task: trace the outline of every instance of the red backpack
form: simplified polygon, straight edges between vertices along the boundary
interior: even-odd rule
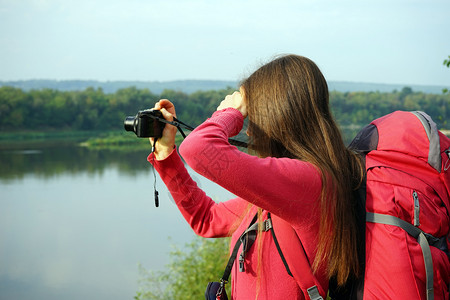
[[[449,251],[450,201],[450,139],[436,129],[436,125],[427,114],[418,111],[412,112],[397,111],[375,120],[360,131],[351,144],[351,148],[364,154],[367,173],[365,198],[366,218],[365,245],[365,271],[363,293],[363,299],[449,299],[450,267]]]
[[[437,130],[436,125],[428,115],[422,112],[411,112],[397,111],[375,120],[360,131],[349,147],[365,156],[366,178],[364,185],[356,191],[358,202],[361,244],[359,254],[364,263],[364,278],[357,280],[352,278],[342,287],[337,287],[334,278],[330,279],[329,296],[332,300],[412,299],[416,300],[449,299],[450,267],[450,213],[450,139]],[[302,251],[290,249],[284,245],[284,241],[298,239],[292,230],[291,236],[280,236],[278,249],[288,272],[305,292],[306,299],[317,300],[325,298],[326,293],[311,272],[309,264]],[[284,222],[276,221],[274,215],[274,228],[282,226]]]

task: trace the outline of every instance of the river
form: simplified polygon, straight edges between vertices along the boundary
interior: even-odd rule
[[[152,270],[162,270],[169,261],[169,252],[176,246],[181,247],[195,237],[172,201],[165,187],[157,177],[156,185],[160,195],[160,207],[155,207],[153,195],[153,171],[146,159],[148,150],[128,152],[107,150],[91,150],[66,141],[27,143],[0,145],[0,299],[17,300],[21,299],[46,300],[60,299],[71,300],[79,299],[114,300],[133,299],[138,289],[139,265]],[[190,171],[197,182],[209,195],[218,201],[225,200],[233,196],[216,185]]]

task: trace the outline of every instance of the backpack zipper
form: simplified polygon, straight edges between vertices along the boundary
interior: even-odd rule
[[[414,226],[420,226],[419,217],[420,210],[419,199],[417,192],[414,190],[412,194],[414,203]]]

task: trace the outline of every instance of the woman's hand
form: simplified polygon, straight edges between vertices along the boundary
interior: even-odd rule
[[[232,94],[231,95],[227,95],[223,101],[220,104],[217,109],[217,110],[221,110],[227,108],[234,108],[240,111],[244,118],[248,117],[247,116],[247,108],[244,97],[243,96],[244,94],[242,89],[241,88],[240,92],[236,91]]]
[[[155,145],[154,153],[156,160],[162,160],[169,156],[175,147],[175,137],[178,129],[174,126],[166,123],[163,132],[162,137],[158,138]],[[154,110],[159,110],[162,114],[164,118],[169,121],[173,121],[173,118],[176,117],[175,108],[173,104],[167,99],[163,99],[155,103]],[[149,138],[152,147],[154,143],[154,138]]]

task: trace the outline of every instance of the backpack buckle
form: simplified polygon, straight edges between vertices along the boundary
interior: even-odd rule
[[[322,296],[319,293],[317,286],[314,286],[307,289],[307,292],[311,300],[323,300]]]
[[[262,230],[265,232],[268,231],[273,228],[273,227],[272,223],[271,218],[269,218],[263,222],[263,226]]]

